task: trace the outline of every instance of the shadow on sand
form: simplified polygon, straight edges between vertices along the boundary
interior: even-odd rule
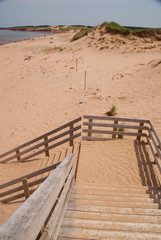
[[[136,154],[138,165],[140,176],[142,183],[143,186],[160,187],[159,179],[158,178],[155,172],[155,166],[154,162],[152,158],[151,159],[147,150],[147,145],[145,142],[141,142],[136,140],[135,142],[134,140],[134,146]]]

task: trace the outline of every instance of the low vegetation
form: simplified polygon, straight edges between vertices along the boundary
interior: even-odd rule
[[[89,34],[87,33],[91,30],[88,28],[83,28],[80,30],[81,31],[77,33],[73,36],[72,41],[78,40],[79,39],[87,35]]]
[[[130,35],[130,34],[135,36],[142,37],[148,37],[152,36],[156,38],[158,39],[156,40],[161,40],[161,38],[155,35],[157,34],[161,34],[161,29],[159,28],[150,28],[138,27],[126,26],[122,26],[115,22],[105,22],[100,25],[101,30],[103,27],[104,29],[103,34],[107,33],[114,34],[119,34],[125,36]]]
[[[110,110],[106,113],[108,116],[114,116],[116,113],[117,109],[115,105],[113,105]]]
[[[119,133],[120,132],[124,132],[124,128],[118,128]],[[121,139],[123,138],[123,135],[118,135],[118,138]]]
[[[101,34],[103,35],[108,33],[111,34],[119,34],[123,36],[133,35],[134,36],[141,37],[139,38],[151,37],[159,41],[161,41],[161,28],[149,28],[130,26],[122,26],[115,22],[105,22],[95,27],[91,26],[79,25],[73,25],[69,26],[61,25],[55,26],[45,25],[31,26],[33,25],[25,26],[20,26],[8,28],[3,28],[6,29],[11,30],[30,31],[45,31],[58,32],[62,32],[74,30],[76,33],[73,37],[71,41],[74,41],[79,39],[87,35],[89,31],[94,31],[94,29],[99,29]]]

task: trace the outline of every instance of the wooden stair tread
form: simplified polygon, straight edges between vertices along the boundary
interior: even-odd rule
[[[72,191],[58,238],[59,240],[68,239],[107,239],[146,239],[150,240],[155,239],[161,239],[161,212],[159,208],[160,197],[160,190],[156,188],[145,186],[140,186],[138,189],[137,186],[131,186],[108,185],[82,184],[76,183]]]
[[[76,239],[99,239],[112,239],[116,240],[117,239],[121,240],[128,239],[140,240],[144,239],[150,240],[154,239],[155,240],[161,240],[161,236],[160,233],[151,233],[153,234],[145,233],[139,233],[127,231],[122,231],[104,230],[99,230],[101,231],[91,229],[81,228],[75,228],[73,227],[69,229],[69,227],[62,226],[62,227],[59,234],[60,237],[64,237],[64,236],[68,238],[69,237]],[[61,239],[59,238],[58,238],[59,240]]]
[[[157,233],[161,233],[161,231],[160,224],[142,223],[121,222],[108,221],[98,220],[81,219],[69,218],[65,217],[64,220],[62,227],[63,226],[70,227],[74,227],[90,229],[94,229],[103,230],[103,229],[110,230],[118,230],[122,231],[122,230],[126,231],[141,232],[147,232],[151,233],[152,232]]]
[[[125,208],[114,207],[100,206],[80,205],[77,205],[77,206],[74,204],[68,204],[67,209],[70,210],[74,209],[76,207],[77,210],[82,211],[87,211],[98,212],[103,213],[101,212],[108,213],[106,212],[112,213],[129,214],[136,214],[149,215],[153,216],[154,215],[161,216],[161,211],[158,209],[149,209],[135,208],[131,207],[127,208],[123,207]]]
[[[115,198],[111,196],[107,195],[106,196],[98,195],[100,196],[96,195],[92,195],[72,193],[70,199],[82,199],[91,200],[89,199],[96,200],[100,200],[113,201],[118,202],[116,201],[123,202],[141,202],[141,203],[143,202],[143,198],[139,197],[140,196],[133,198],[135,197],[126,197],[126,198],[122,196],[119,197],[115,196]],[[154,203],[154,199],[150,198],[144,198],[144,203]],[[156,199],[156,203],[157,201],[159,199]]]
[[[133,202],[121,202],[115,201],[115,197],[113,200],[113,201],[98,200],[88,199],[89,200],[83,199],[70,199],[69,204],[70,205],[74,204],[83,205],[97,206],[118,207],[126,207],[141,208],[154,209],[158,209],[158,205],[153,203],[147,203],[141,202],[143,203]]]
[[[161,224],[161,216],[153,215],[155,216],[148,215],[130,214],[111,213],[97,212],[91,212],[75,210],[66,210],[65,218],[66,217],[76,218],[83,219],[99,220],[114,221],[132,222],[137,222],[137,223],[141,222],[146,223],[154,223]]]

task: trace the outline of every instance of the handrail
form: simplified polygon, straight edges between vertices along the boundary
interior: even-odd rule
[[[49,156],[49,150],[50,150],[67,142],[69,142],[71,147],[72,145],[73,147],[73,140],[81,136],[81,131],[79,131],[81,128],[81,124],[79,124],[81,121],[81,117],[69,122],[66,124],[36,138],[11,150],[7,152],[0,155],[0,163],[5,163],[12,160],[16,159],[19,161],[25,161],[45,152],[45,156]],[[54,134],[64,130],[64,129],[69,127],[69,130],[67,130],[57,135],[50,138],[49,137]],[[68,136],[66,135],[70,136],[57,142],[56,141],[66,136]],[[49,147],[49,143],[54,143],[52,142],[56,142],[50,146]],[[73,125],[78,123],[79,125],[75,127],[76,126]],[[40,150],[39,149],[40,147],[44,147]],[[33,147],[29,145],[34,144]],[[26,156],[27,152],[29,155]],[[32,151],[36,150],[36,152]]]
[[[48,232],[45,231],[44,234],[48,234],[49,238],[54,233],[54,237],[56,233],[57,235],[59,229],[57,224],[62,211],[62,207],[66,204],[66,199],[71,188],[74,180],[74,161],[73,154],[69,154],[60,164],[56,169],[40,186],[14,213],[0,228],[0,239],[7,240],[15,240],[19,239],[24,240],[36,240],[37,236],[41,234],[43,229],[47,226]],[[49,222],[54,220],[54,226]]]
[[[111,139],[116,139],[116,137],[121,138],[124,136],[131,136],[136,137],[136,140],[140,140],[143,136],[147,141],[148,145],[149,145],[154,158],[155,162],[157,165],[160,172],[161,174],[161,141],[151,121],[150,120],[142,119],[123,118],[110,116],[111,117],[98,116],[86,115],[84,116],[83,117],[83,127],[82,132],[87,135],[82,137],[83,140],[94,141],[103,141]],[[123,129],[120,132],[119,129]],[[112,120],[113,123],[111,123]],[[129,124],[126,123],[131,123]]]
[[[108,117],[100,116],[88,115],[84,115],[83,118],[86,119],[101,120],[113,120],[111,121],[115,120],[119,121],[132,122],[144,123],[148,123],[151,121],[149,120],[144,119],[140,119],[124,118],[118,117],[108,116],[110,117],[106,116]]]
[[[83,128],[82,132],[87,134],[87,136],[83,136],[83,140],[99,140],[101,141],[108,140],[117,136],[121,138],[120,136],[132,136],[137,137],[137,140],[140,140],[141,137],[147,137],[147,132],[143,133],[143,131],[147,131],[149,130],[149,126],[144,126],[145,123],[146,125],[150,123],[150,121],[145,119],[138,119],[111,117],[110,117],[86,115],[82,117],[84,120],[88,120],[88,123],[87,121],[83,121],[83,126],[86,127],[87,125],[87,128]],[[105,135],[105,137],[95,136],[92,134],[96,134]],[[108,123],[106,122],[110,122],[113,121],[113,123]],[[98,122],[94,122],[95,119]],[[110,138],[109,134],[110,135],[112,136]],[[101,129],[99,128],[103,128],[103,130]],[[129,124],[126,123],[131,123]],[[140,124],[138,125],[135,124]]]
[[[58,163],[56,163],[41,169],[36,171],[29,174],[27,174],[18,178],[5,183],[0,185],[0,189],[4,189],[6,190],[0,193],[0,202],[5,203],[12,202],[10,201],[16,200],[23,197],[26,197],[26,200],[30,195],[30,194],[34,192],[37,189],[38,185],[39,184],[45,181],[45,179],[49,176],[42,177],[42,174],[48,174],[57,167],[60,163],[59,161]],[[27,181],[30,180],[32,178],[36,177],[39,176],[39,179],[33,180],[29,182]],[[26,181],[27,186],[27,190],[24,186],[24,181]],[[36,186],[35,189],[29,189],[30,187],[34,187],[32,186]],[[12,186],[12,190],[11,188],[7,190],[5,189]],[[16,184],[16,188],[14,185]],[[17,186],[18,183],[19,186]],[[27,191],[27,195],[26,193]]]

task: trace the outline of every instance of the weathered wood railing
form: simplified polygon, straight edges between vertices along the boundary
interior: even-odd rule
[[[83,115],[83,128],[82,130],[83,134],[82,139],[84,140],[95,141],[103,141],[111,139],[121,138],[126,136],[131,137],[135,137],[137,141],[138,140],[142,138],[147,139],[147,143],[149,144],[151,151],[154,157],[155,162],[157,165],[159,169],[159,170],[161,174],[161,142],[159,136],[158,136],[154,127],[150,120],[140,119],[120,118],[116,117],[112,117],[94,116],[85,115],[84,117]]]
[[[38,239],[42,240],[47,239],[57,239],[57,237],[63,216],[70,193],[74,179],[74,175],[75,171],[74,166],[74,159],[73,154],[69,154],[60,164],[55,170],[40,186],[20,207],[0,228],[0,239],[7,240],[33,240]]]
[[[147,138],[147,141],[151,149],[151,151],[154,157],[154,160],[158,167],[161,174],[161,142],[159,137],[151,121],[149,121],[149,126]]]
[[[141,137],[145,137],[147,136],[147,132],[149,128],[148,126],[145,126],[145,124],[149,124],[149,120],[137,119],[121,118],[113,117],[93,116],[88,116],[86,115],[82,117],[84,118],[83,124],[84,128],[82,129],[83,133],[87,133],[87,136],[83,136],[83,140],[93,140],[102,141],[107,140],[121,136],[128,136],[137,137],[137,140],[140,140]],[[102,137],[102,135],[104,136],[106,137]],[[86,126],[87,128],[84,127]]]
[[[13,160],[24,161],[32,158],[33,159],[34,157],[43,153],[47,156],[49,156],[49,150],[50,150],[63,144],[69,142],[70,146],[73,146],[73,140],[81,136],[81,130],[80,132],[81,126],[81,117],[80,117],[66,124],[47,133],[26,143],[11,150],[5,153],[0,155],[0,163],[5,163]],[[79,126],[73,126],[77,124]],[[67,130],[65,129],[68,128]]]
[[[23,176],[8,182],[0,185],[0,190],[2,191],[3,189],[3,192],[0,192],[0,202],[5,203],[6,203],[19,199],[23,198],[27,199],[30,195],[31,194],[38,188],[39,184],[40,184],[45,181],[51,171],[55,169],[61,163],[56,163],[41,169],[29,174]],[[36,181],[35,178],[35,177],[37,177]]]

